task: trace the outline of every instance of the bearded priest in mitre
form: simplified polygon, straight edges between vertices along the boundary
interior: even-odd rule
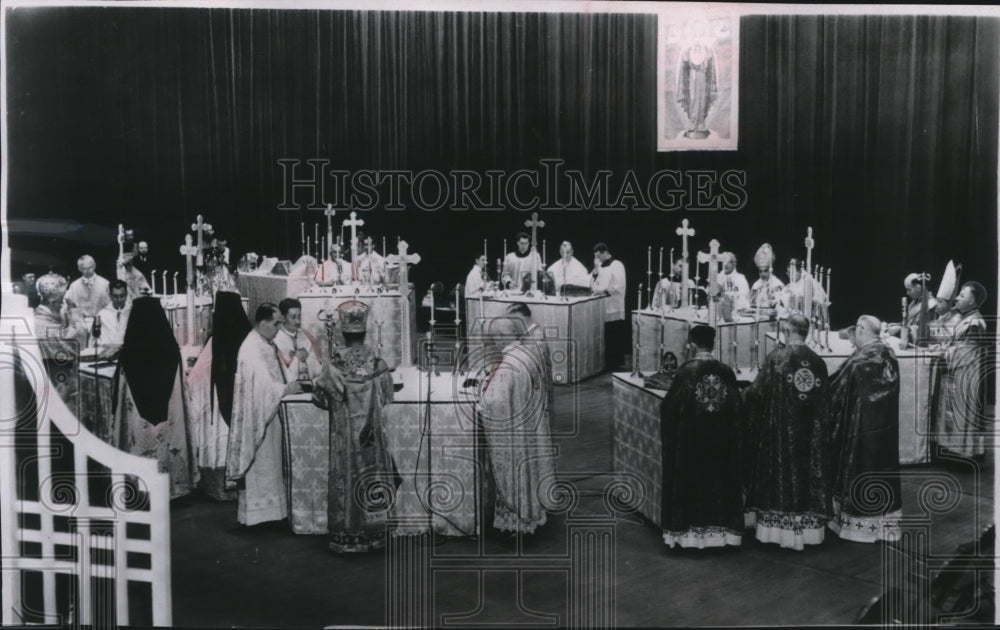
[[[386,540],[386,518],[400,480],[393,461],[387,449],[384,431],[385,410],[393,401],[393,381],[387,365],[365,342],[369,307],[363,302],[352,300],[338,305],[337,310],[344,346],[336,350],[324,365],[313,395],[313,403],[328,411],[330,431],[329,448],[328,519],[330,550],[339,553],[364,552],[384,547]]]

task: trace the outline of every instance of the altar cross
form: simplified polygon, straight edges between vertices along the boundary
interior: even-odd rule
[[[356,212],[352,211],[350,214],[350,218],[343,221],[343,226],[350,228],[351,234],[351,263],[352,265],[356,264],[357,250],[357,228],[364,225],[364,220],[357,218]]]
[[[719,258],[719,250],[720,244],[716,239],[712,239],[709,244],[710,250],[708,254],[701,252],[697,252],[697,262],[700,264],[708,263],[708,292],[709,296],[714,297],[718,295],[719,289],[717,282],[718,269],[721,262]]]
[[[681,225],[674,231],[677,235],[682,237],[682,258],[684,262],[682,266],[681,292],[681,306],[685,307],[689,305],[688,287],[689,273],[688,259],[689,259],[687,238],[695,236],[695,230],[689,227],[689,222],[686,218],[682,220]]]
[[[209,224],[204,222],[203,216],[199,214],[196,218],[196,222],[191,225],[191,230],[197,232],[197,246],[198,250],[197,255],[197,266],[202,266],[204,262],[203,257],[204,240],[203,235],[204,231],[208,231],[212,230],[212,226]]]
[[[815,241],[812,237],[812,228],[808,226],[807,231],[807,235],[804,241],[807,253],[806,258],[806,263],[805,268],[807,272],[812,269],[811,261],[811,257],[812,251],[815,245]]]
[[[529,219],[524,222],[525,227],[531,228],[531,247],[533,252],[537,253],[537,228],[545,228],[545,222],[538,219],[538,212],[534,212]],[[537,277],[538,271],[535,267],[535,256],[532,256],[531,289],[533,291],[537,290]],[[516,281],[520,282],[520,278]]]

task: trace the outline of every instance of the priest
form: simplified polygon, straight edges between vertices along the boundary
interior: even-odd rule
[[[318,266],[313,278],[316,283],[320,286],[328,286],[343,285],[351,282],[351,268],[349,264],[341,258],[341,245],[334,243],[329,246],[329,257]]]
[[[108,359],[116,356],[124,342],[124,337],[132,306],[127,285],[124,281],[116,279],[110,283],[109,293],[111,304],[103,308],[98,314],[101,323],[99,340],[102,358]]]
[[[282,321],[282,316],[277,306],[272,303],[263,303],[256,310],[254,319],[255,325],[239,349],[233,393],[233,408],[228,444],[226,475],[228,480],[239,482],[237,519],[243,526],[285,519],[288,511],[286,486],[283,473],[282,431],[278,419],[279,406],[283,396],[301,392],[302,388],[298,381],[286,382],[278,352],[273,340]]]
[[[50,380],[63,400],[72,409],[76,409],[78,391],[76,370],[80,352],[87,342],[88,332],[77,310],[69,308],[64,304],[64,298],[67,292],[67,283],[64,277],[50,272],[40,277],[36,282],[36,289],[41,301],[34,311],[35,334],[39,343],[39,348]]]
[[[83,255],[77,261],[77,267],[82,276],[73,281],[65,292],[65,299],[68,307],[79,309],[81,317],[94,317],[105,306],[110,302],[108,291],[109,284],[108,280],[96,273],[96,263],[91,255]]]
[[[543,271],[544,267],[539,254],[531,245],[530,236],[526,233],[522,232],[517,234],[516,241],[517,248],[506,255],[502,270],[502,281],[510,284],[514,290],[520,290],[527,282],[530,287],[531,274]]]
[[[151,288],[149,283],[143,273],[133,266],[133,254],[126,253],[121,256],[117,262],[117,278],[126,283],[128,290],[129,298],[134,299],[141,296],[151,294]]]
[[[296,298],[284,298],[278,305],[283,320],[274,339],[282,364],[286,380],[311,381],[319,377],[322,364],[322,355],[319,343],[316,338],[302,327],[302,303]]]
[[[723,252],[721,256],[723,263],[723,271],[717,277],[717,282],[723,294],[731,300],[734,309],[739,310],[750,307],[749,295],[750,289],[746,276],[736,270],[738,260],[733,252]]]
[[[893,323],[888,325],[888,333],[894,336],[900,336],[902,327],[906,326],[909,340],[916,340],[920,319],[920,314],[923,308],[924,293],[927,292],[927,311],[926,316],[928,322],[936,318],[937,302],[936,298],[930,294],[930,290],[926,288],[917,273],[911,273],[906,276],[903,285],[908,299],[907,306],[907,314],[905,320],[899,323]]]
[[[345,344],[325,364],[314,393],[313,402],[329,412],[330,439],[329,444],[328,508],[329,550],[339,553],[365,552],[384,547],[386,540],[386,517],[400,479],[388,450],[384,433],[385,409],[393,401],[393,381],[386,364],[365,341],[367,326],[368,306],[360,301],[351,300],[340,304],[337,309]]]
[[[464,295],[467,297],[475,297],[480,295],[485,289],[488,278],[487,269],[488,261],[485,254],[480,254],[476,257],[474,265],[467,275],[464,288]]]
[[[620,261],[614,259],[607,245],[603,243],[598,243],[594,246],[595,266],[591,288],[594,295],[606,296],[604,320],[605,336],[605,370],[610,371],[622,368],[629,343],[629,332],[625,315],[626,269]]]
[[[551,427],[547,411],[548,397],[545,388],[545,373],[544,358],[538,346],[527,342],[519,334],[519,322],[510,316],[491,319],[488,330],[492,343],[502,349],[497,362],[483,384],[480,396],[483,427],[495,492],[493,526],[500,531],[514,534],[531,534],[546,522],[547,516],[544,500],[555,475]]]
[[[358,259],[356,265],[362,283],[366,285],[376,285],[383,284],[387,281],[386,270],[386,259],[375,250],[373,238],[369,235],[363,239],[364,247],[364,251],[358,255]]]
[[[900,537],[901,497],[898,438],[900,378],[898,362],[891,348],[880,340],[881,321],[870,315],[862,315],[855,324],[854,341],[857,348],[833,375],[831,385],[831,458],[832,498],[834,517],[828,526],[843,539],[859,542],[895,541]]]
[[[752,306],[760,308],[776,308],[779,302],[784,283],[773,275],[773,267],[775,256],[772,247],[767,243],[763,243],[755,254],[754,261],[759,273],[759,278],[750,289],[750,302]]]
[[[786,342],[768,355],[755,381],[745,392],[745,423],[741,439],[743,474],[746,496],[745,520],[747,528],[753,528],[759,541],[797,550],[823,543],[826,523],[832,515],[829,491],[829,382],[825,362],[805,344],[809,329],[809,320],[796,312],[780,323]]]
[[[686,286],[690,290],[696,287],[695,282],[689,278],[685,286],[682,279],[684,260],[679,258],[671,264],[671,273],[663,278],[657,283],[653,293],[651,306],[656,309],[675,308],[681,304],[681,295],[682,287]]]
[[[563,286],[572,286],[586,288],[590,286],[591,279],[584,265],[574,257],[574,251],[570,241],[564,241],[560,247],[560,258],[549,267],[547,272],[553,279],[556,294],[559,294]]]
[[[979,310],[987,296],[986,288],[978,282],[970,281],[963,284],[956,301],[956,310],[960,317],[945,345],[944,367],[935,415],[935,430],[931,437],[946,451],[962,457],[983,458],[989,439],[995,423],[986,413],[985,404],[984,376],[987,372],[987,354],[992,341],[987,331],[987,325]]]
[[[669,547],[699,548],[741,545],[744,522],[742,507],[738,431],[740,396],[733,370],[716,359],[712,353],[716,332],[711,326],[697,325],[690,329],[687,342],[690,359],[677,370],[669,390],[660,407],[662,451],[662,476],[661,523],[664,543]]]

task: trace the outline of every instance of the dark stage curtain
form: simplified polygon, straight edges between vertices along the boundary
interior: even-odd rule
[[[563,238],[575,242],[578,256],[589,267],[593,242],[605,240],[629,268],[629,306],[645,274],[646,248],[679,247],[673,230],[686,215],[698,231],[694,244],[703,249],[713,236],[740,257],[740,268],[753,280],[752,254],[765,239],[777,249],[779,276],[789,256],[802,257],[806,226],[816,232],[815,263],[834,267],[834,324],[850,324],[861,311],[896,319],[903,278],[909,271],[928,270],[934,288],[949,257],[965,263],[965,276],[996,287],[998,20],[981,18],[752,16],[741,18],[740,151],[656,153],[656,16],[647,15],[533,14],[64,7],[7,10],[11,243],[15,273],[30,265],[75,274],[73,262],[80,253],[94,252],[105,275],[112,275],[115,227],[124,222],[151,244],[162,268],[183,269],[176,250],[195,215],[201,212],[228,239],[234,259],[247,250],[295,258],[299,251],[299,223],[322,221],[318,211],[277,211],[284,193],[280,159],[328,159],[330,169],[540,170],[539,159],[557,158],[589,175],[609,168],[613,188],[631,170],[642,183],[660,169],[746,172],[747,205],[742,210],[693,212],[568,210],[543,212],[550,262]],[[509,248],[527,216],[520,211],[386,210],[380,207],[362,214],[375,241],[402,235],[424,258],[412,276],[422,293],[433,280],[460,283],[487,236],[493,261],[505,237]]]

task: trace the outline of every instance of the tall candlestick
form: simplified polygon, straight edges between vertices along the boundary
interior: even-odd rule
[[[659,270],[658,275],[661,280],[663,276],[663,258],[664,248],[662,245],[659,250]]]
[[[311,256],[311,244],[310,237],[306,237],[305,251],[305,255],[307,256]]]
[[[313,242],[318,244],[319,242],[319,226],[317,222],[315,225],[314,223],[314,235]]]
[[[158,270],[154,269],[151,274],[151,290],[153,295],[157,295],[156,288],[156,275],[157,271]]]
[[[455,295],[455,308],[456,314],[455,318],[456,332],[456,342],[460,337],[460,333],[459,335],[461,320],[461,285],[456,285],[454,293]]]
[[[386,239],[384,235],[382,238],[382,255],[384,259],[386,256]]]
[[[483,256],[487,258],[488,261],[487,239],[483,238]]]
[[[173,275],[173,290],[174,294],[178,294],[177,280],[179,272],[175,272]]]
[[[546,253],[546,241],[547,240],[543,239],[542,244],[542,262],[544,268],[544,266],[547,258]]]
[[[643,285],[640,283],[638,290],[637,306],[637,310],[641,310],[642,308],[642,291]]]
[[[669,266],[670,272],[672,275],[672,269],[674,262],[674,248],[671,248],[670,251]]]
[[[504,237],[503,242],[503,247],[502,254],[503,258],[506,258],[506,253],[507,255],[506,248],[506,240]]]
[[[300,222],[301,241],[304,242],[305,240],[305,233],[304,222]]]
[[[826,288],[827,302],[832,304],[830,297],[831,293],[830,292],[830,276],[833,270],[829,268],[826,271]]]

